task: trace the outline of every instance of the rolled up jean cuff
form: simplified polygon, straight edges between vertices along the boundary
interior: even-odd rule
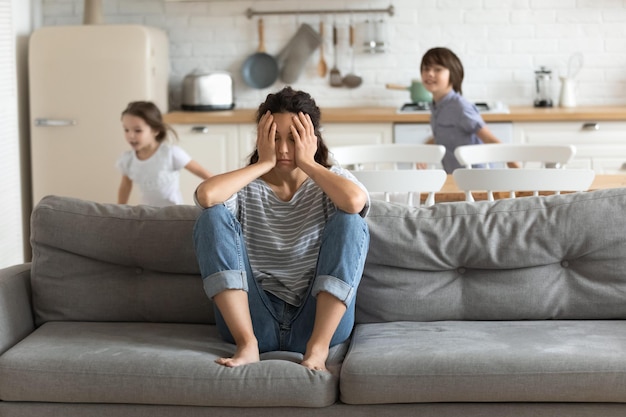
[[[312,295],[316,297],[319,292],[323,291],[327,292],[342,301],[347,306],[350,304],[356,292],[356,289],[340,279],[329,275],[321,275],[316,277],[312,289]]]
[[[248,284],[245,271],[235,270],[230,270],[226,271],[220,271],[208,276],[203,279],[203,284],[204,290],[207,296],[212,299],[216,295],[225,290],[230,289],[239,289],[248,292]]]

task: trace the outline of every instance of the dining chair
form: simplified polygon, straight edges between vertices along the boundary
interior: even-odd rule
[[[445,153],[445,147],[440,145],[420,144],[372,144],[334,147],[329,150],[338,164],[350,170],[353,175],[367,188],[371,198],[404,203],[414,206],[419,206],[421,202],[421,193],[427,193],[424,206],[429,206],[435,203],[435,193],[441,189],[447,178],[447,174],[441,167],[441,161]]]
[[[468,145],[460,146],[455,149],[454,154],[460,164],[466,168],[471,169],[473,165],[484,164],[489,168],[489,164],[502,163],[517,162],[521,167],[528,168],[562,168],[574,158],[577,149],[572,145],[504,144],[484,144],[482,145]]]
[[[592,169],[565,169],[566,164],[572,160],[576,151],[575,147],[571,145],[490,144],[484,145],[467,145],[456,148],[455,156],[465,168],[456,169],[453,173],[453,177],[458,187],[465,192],[466,201],[475,201],[472,192],[481,191],[487,191],[487,200],[494,201],[494,192],[499,191],[508,192],[508,198],[516,198],[516,192],[531,192],[536,197],[541,191],[558,194],[562,191],[581,191],[588,190],[594,180],[595,174]],[[491,163],[513,163],[517,163],[520,168],[489,168]],[[471,168],[477,164],[484,164],[486,168]]]

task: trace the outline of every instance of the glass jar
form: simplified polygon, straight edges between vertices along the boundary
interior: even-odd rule
[[[553,102],[551,96],[552,89],[551,84],[552,75],[552,71],[548,68],[542,65],[538,70],[535,71],[535,92],[534,107],[553,107]]]

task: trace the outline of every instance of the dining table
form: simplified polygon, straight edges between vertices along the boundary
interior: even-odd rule
[[[465,192],[460,189],[455,182],[453,176],[449,173],[441,190],[435,194],[435,203],[461,201],[465,201]],[[611,188],[622,188],[626,187],[626,173],[622,174],[597,174],[593,182],[588,191]],[[472,194],[475,200],[487,200],[487,191],[473,191]],[[508,198],[509,192],[494,192],[494,199]],[[516,196],[527,196],[533,194],[530,192],[517,192]],[[540,192],[540,195],[554,194],[549,192]]]

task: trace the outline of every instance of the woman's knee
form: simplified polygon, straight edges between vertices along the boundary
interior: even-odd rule
[[[197,228],[214,224],[216,221],[220,221],[225,218],[226,214],[230,213],[226,207],[222,204],[217,205],[203,209],[197,219],[195,227]]]
[[[366,223],[365,219],[358,214],[353,214],[338,210],[337,210],[328,222],[327,227],[331,227],[334,231],[338,231],[344,233],[368,233],[367,223]]]
[[[195,238],[209,230],[211,230],[221,223],[227,223],[229,220],[230,213],[224,205],[220,204],[202,210],[195,223],[193,231],[194,237]]]
[[[366,246],[368,246],[369,238],[369,232],[366,220],[358,214],[352,214],[341,211],[338,210],[331,218],[326,225],[323,242],[329,239],[336,242],[343,242],[353,244],[360,242]]]

